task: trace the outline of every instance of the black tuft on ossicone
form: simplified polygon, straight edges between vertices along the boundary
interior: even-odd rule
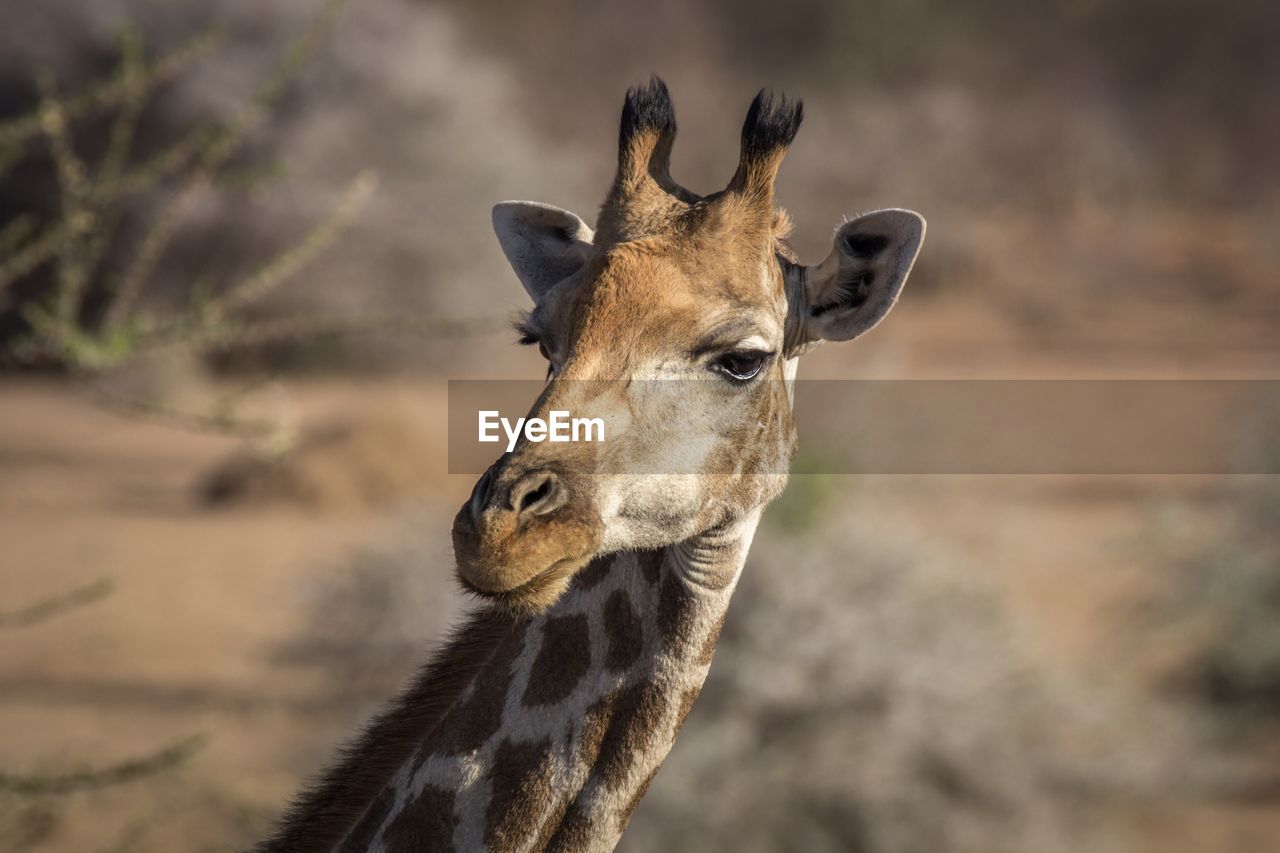
[[[675,134],[676,122],[673,102],[666,84],[662,79],[654,74],[647,85],[631,87],[628,91],[624,103],[620,128],[620,150],[627,152],[636,134],[649,131],[657,131],[661,137],[668,138]]]
[[[742,148],[744,159],[749,161],[767,157],[780,148],[786,148],[793,142],[803,119],[803,101],[791,99],[785,96],[776,96],[767,89],[761,89],[751,104],[742,129]]]

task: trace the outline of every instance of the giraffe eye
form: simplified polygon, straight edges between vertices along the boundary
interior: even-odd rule
[[[722,374],[732,381],[740,383],[748,381],[758,375],[772,354],[768,352],[753,350],[739,350],[726,353],[717,358],[712,366],[715,371]]]
[[[537,345],[540,354],[548,363],[546,378],[547,382],[555,375],[557,368],[549,350],[545,344],[534,331],[521,323],[517,327],[521,334],[517,343],[523,346],[530,346]]]
[[[548,361],[551,361],[551,356],[548,349],[543,341],[530,331],[524,331],[517,343],[522,346],[529,346],[536,345],[541,356]]]

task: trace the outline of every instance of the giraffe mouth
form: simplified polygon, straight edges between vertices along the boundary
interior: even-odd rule
[[[575,574],[589,563],[599,549],[604,529],[595,507],[593,485],[562,465],[554,465],[545,459],[531,461],[517,456],[503,456],[477,483],[472,494],[455,515],[452,531],[457,581],[465,591],[516,613],[537,613],[549,608],[564,593]]]
[[[463,566],[459,564],[457,574],[458,581],[466,592],[520,614],[528,614],[540,612],[551,606],[565,591],[574,575],[591,561],[591,554],[580,557],[570,557],[562,559],[518,585],[505,589],[493,589],[481,587],[468,578]]]

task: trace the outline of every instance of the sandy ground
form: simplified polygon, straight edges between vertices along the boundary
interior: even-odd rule
[[[102,766],[152,753],[160,747],[199,732],[209,744],[183,773],[200,777],[200,786],[163,784],[140,796],[136,786],[74,797],[50,849],[87,850],[104,845],[138,819],[150,823],[147,840],[150,849],[188,849],[192,837],[226,838],[226,826],[201,826],[201,820],[246,825],[246,839],[259,824],[255,810],[274,808],[297,783],[298,771],[324,761],[321,755],[378,697],[341,694],[321,670],[280,663],[276,651],[305,631],[308,594],[345,566],[354,548],[383,534],[388,521],[357,506],[325,511],[278,504],[211,510],[198,499],[198,480],[237,449],[237,440],[122,419],[55,385],[20,383],[0,391],[0,543],[0,608],[6,611],[107,577],[115,589],[106,599],[40,625],[7,631],[0,649],[0,762],[6,768],[37,772]],[[138,800],[189,796],[195,786],[204,802],[137,808]],[[322,410],[333,403],[323,388],[304,396],[304,403]],[[385,407],[394,407],[397,389],[379,389],[371,396]],[[446,477],[419,486],[457,491]],[[446,576],[447,562],[423,568]]]

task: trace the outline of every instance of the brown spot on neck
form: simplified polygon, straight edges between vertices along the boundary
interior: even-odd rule
[[[523,650],[529,623],[525,623],[524,629],[511,632],[496,649],[488,665],[478,675],[471,693],[446,720],[449,730],[439,732],[438,749],[443,754],[460,754],[476,750],[500,730],[505,697],[512,679],[512,666]]]
[[[614,703],[612,718],[602,737],[593,773],[608,790],[615,791],[623,786],[633,762],[652,742],[661,723],[665,701],[662,688],[651,681],[634,685],[623,690]]]
[[[527,708],[558,703],[569,696],[588,671],[591,659],[588,620],[584,613],[565,616],[553,616],[546,619],[543,629],[542,645],[533,664],[522,702]]]
[[[604,605],[603,618],[608,645],[605,658],[605,667],[612,671],[624,671],[631,667],[639,658],[643,648],[643,627],[639,616],[632,607],[627,593],[622,590],[616,590],[609,596]]]
[[[651,585],[657,584],[660,579],[664,554],[663,549],[638,551],[637,558],[642,577]]]
[[[585,591],[592,589],[605,579],[617,555],[608,555],[610,556],[597,557],[590,562],[587,567],[580,572],[575,580],[575,587],[580,590]]]
[[[591,823],[587,816],[575,802],[569,806],[554,833],[544,849],[558,853],[574,853],[591,849],[595,836]]]
[[[550,782],[551,741],[528,743],[504,741],[496,749],[488,777],[491,783],[491,795],[487,806],[485,840],[491,851],[503,851],[520,849],[554,795]]]
[[[388,827],[383,836],[386,853],[415,853],[419,851],[439,851],[443,853],[454,850],[453,837],[458,820],[456,814],[456,797],[453,791],[427,785],[416,799],[406,805]]]
[[[680,643],[687,640],[691,629],[694,616],[687,591],[683,589],[679,579],[672,570],[663,575],[659,592],[657,610],[658,629],[663,643],[670,651]]]
[[[579,760],[593,768],[584,785],[569,805],[547,849],[556,850],[590,849],[601,839],[622,831],[657,770],[660,761],[649,769],[620,811],[592,808],[598,797],[622,794],[632,779],[633,768],[638,760],[653,753],[660,737],[667,738],[663,728],[671,702],[671,688],[655,682],[641,682],[622,689],[603,698],[587,711],[580,741]],[[677,713],[681,718],[686,712],[683,695]]]

